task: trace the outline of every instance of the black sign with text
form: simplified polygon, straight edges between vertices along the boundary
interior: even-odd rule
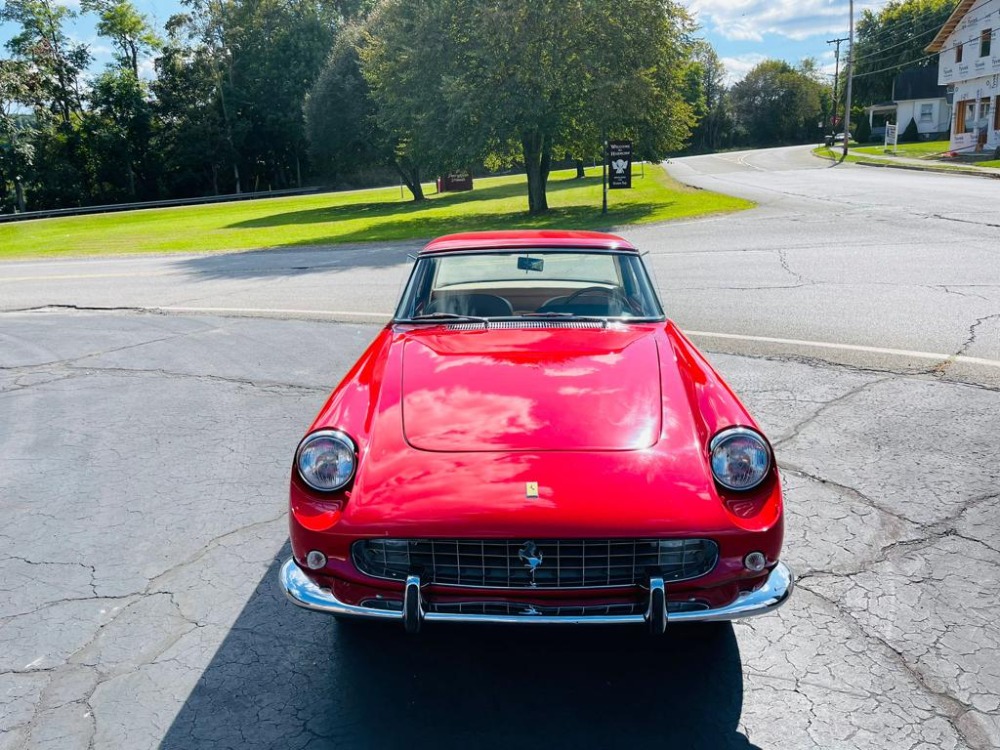
[[[616,189],[631,188],[632,176],[631,169],[633,154],[631,141],[610,141],[608,145],[609,180],[609,189]]]

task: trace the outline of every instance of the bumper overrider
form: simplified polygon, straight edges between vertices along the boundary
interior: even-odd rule
[[[655,577],[649,578],[648,605],[643,613],[623,614],[552,614],[537,613],[530,607],[519,613],[487,613],[434,611],[427,608],[419,576],[411,575],[406,579],[402,607],[398,609],[381,609],[346,603],[338,599],[330,589],[320,587],[290,558],[282,566],[279,574],[281,585],[289,599],[300,607],[337,616],[402,622],[407,632],[418,632],[423,622],[461,622],[507,624],[599,625],[628,624],[646,624],[653,633],[664,633],[669,622],[724,621],[739,619],[763,614],[782,606],[790,597],[794,587],[793,573],[784,563],[778,562],[769,574],[764,583],[755,590],[741,593],[729,604],[714,608],[669,613],[664,579]]]

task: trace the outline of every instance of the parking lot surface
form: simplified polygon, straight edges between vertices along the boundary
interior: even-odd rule
[[[785,482],[788,515],[785,558],[798,575],[798,590],[778,613],[732,625],[671,627],[661,640],[633,630],[555,631],[429,627],[415,639],[394,628],[350,627],[291,606],[276,588],[275,569],[287,555],[286,489],[293,448],[323,400],[376,331],[373,325],[313,321],[65,311],[3,313],[0,333],[0,748],[510,747],[861,748],[984,748],[1000,746],[1000,467],[993,435],[1000,393],[985,386],[947,381],[933,371],[886,372],[791,358],[708,354],[755,414],[774,443]]]

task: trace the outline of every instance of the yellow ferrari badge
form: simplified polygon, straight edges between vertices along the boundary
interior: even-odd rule
[[[526,482],[526,498],[536,498],[539,496],[538,489],[538,482]]]

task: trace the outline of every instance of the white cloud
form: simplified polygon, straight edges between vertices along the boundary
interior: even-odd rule
[[[801,40],[823,34],[838,34],[847,30],[849,22],[848,13],[848,3],[843,0],[689,0],[688,6],[700,24],[709,30],[730,40],[763,41],[765,35],[774,35],[796,40]],[[859,19],[862,11],[867,8],[876,9],[885,4],[885,0],[873,1],[861,0],[855,3],[855,20]]]
[[[726,70],[726,84],[730,85],[742,79],[751,69],[764,60],[768,59],[768,56],[760,53],[751,53],[730,57],[724,57],[720,58]]]

